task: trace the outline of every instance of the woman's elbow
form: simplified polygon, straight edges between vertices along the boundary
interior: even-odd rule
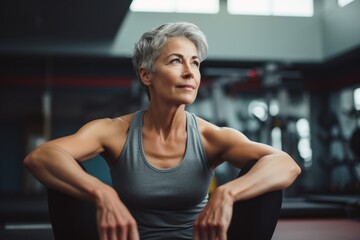
[[[41,149],[37,148],[39,149],[36,149],[32,152],[27,155],[23,161],[23,165],[30,171],[33,169],[35,169],[39,166],[41,157]]]
[[[301,173],[301,169],[297,163],[296,162],[292,162],[294,163],[290,165],[288,171],[288,176],[286,180],[284,182],[284,188],[291,186],[291,185]]]
[[[293,172],[295,176],[295,178],[300,175],[302,170],[301,169],[298,164],[295,164],[293,171]]]

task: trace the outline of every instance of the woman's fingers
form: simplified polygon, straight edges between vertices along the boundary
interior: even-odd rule
[[[198,217],[194,224],[194,240],[227,240],[227,232],[232,216],[233,205],[233,201],[231,197],[224,191],[219,190],[214,192],[209,201]]]
[[[207,225],[203,222],[198,219],[194,224],[194,237],[193,235],[194,240],[210,239],[208,237]]]
[[[193,239],[196,240],[226,240],[227,238],[227,229],[222,226],[225,226],[221,223],[214,223],[209,221],[207,222],[204,221],[203,223],[198,223],[194,224],[194,232]]]
[[[213,224],[209,224],[211,225],[208,225],[207,230],[208,239],[212,240],[216,240],[217,234],[216,226],[213,225]]]
[[[135,219],[132,223],[131,221],[129,232],[128,230],[129,234],[129,235],[128,239],[133,240],[140,240],[139,234],[138,231],[137,225],[135,221]]]
[[[98,221],[100,226],[99,229],[100,240],[126,240],[130,239],[139,240],[138,233],[136,224],[131,216],[121,216],[121,218],[116,218],[113,213],[109,212],[105,212],[99,209],[99,217]]]
[[[106,191],[102,191],[98,193],[97,202],[97,222],[99,230],[99,235],[101,240],[138,240],[139,236],[136,222],[124,204],[120,200],[117,195],[115,191],[109,189]]]
[[[116,234],[117,234],[119,240],[126,240],[128,239],[127,235],[128,237],[128,230],[125,226],[125,228],[119,228],[115,230],[117,230]]]
[[[117,229],[115,228],[111,228],[111,230],[110,228],[108,233],[109,235],[109,239],[112,240],[119,240],[117,236],[118,235],[117,233]]]

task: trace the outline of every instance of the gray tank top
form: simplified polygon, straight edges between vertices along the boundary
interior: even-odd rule
[[[144,109],[135,113],[129,128],[128,136],[121,154],[115,166],[111,168],[112,185],[137,222],[141,240],[156,239],[192,239],[193,229],[193,224],[199,214],[208,201],[208,189],[213,173],[210,167],[205,153],[195,115],[186,111],[187,121],[187,136],[186,151],[182,160],[176,167],[172,168],[160,169],[153,166],[147,161],[143,150],[142,139],[142,132]]]

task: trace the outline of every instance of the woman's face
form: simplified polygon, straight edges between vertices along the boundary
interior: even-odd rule
[[[150,83],[149,88],[152,103],[155,99],[164,100],[168,103],[173,104],[191,104],[195,100],[200,83],[200,62],[196,46],[188,39],[184,37],[175,37],[167,40],[161,51],[161,53],[155,63],[155,72],[149,74]]]

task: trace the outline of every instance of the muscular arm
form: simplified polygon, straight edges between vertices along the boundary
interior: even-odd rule
[[[82,198],[87,200],[94,201],[94,193],[96,189],[104,187],[102,182],[84,171],[72,156],[64,149],[56,144],[50,142],[44,144],[31,153],[25,158],[24,163],[28,170],[40,181],[45,185],[76,197]]]
[[[300,173],[300,168],[290,156],[286,153],[266,145],[251,141],[238,131],[228,128],[219,128],[205,122],[201,122],[204,144],[208,154],[210,163],[213,168],[226,161],[240,168],[253,159],[257,161],[248,173],[217,188],[211,197],[207,205],[199,215],[195,223],[194,239],[226,239],[227,230],[231,220],[233,203],[237,201],[249,199],[270,191],[286,188],[291,185],[296,178]]]
[[[231,128],[221,128],[210,126],[210,131],[204,131],[205,146],[211,150],[210,157],[210,162],[213,168],[226,161],[237,167],[241,168],[252,160],[256,160],[256,163],[248,173],[241,177],[221,186],[221,189],[226,191],[233,197],[235,201],[251,198],[266,192],[285,188],[291,185],[296,178],[300,173],[300,168],[292,158],[286,153],[267,145],[251,141],[241,133]]]
[[[241,134],[235,132],[228,135],[236,135],[228,138],[235,138],[234,141],[240,142],[239,144],[229,145],[222,154],[222,159],[224,159],[236,166],[243,166],[244,162],[248,162],[250,160],[256,160],[255,164],[249,172],[243,176],[227,183],[220,187],[218,191],[223,191],[228,192],[233,199],[233,201],[245,200],[257,196],[266,192],[287,188],[292,184],[301,171],[299,167],[296,163],[287,153],[273,148],[269,146],[251,141]],[[240,150],[243,153],[239,154]]]
[[[94,200],[93,194],[95,189],[103,187],[103,183],[85,172],[76,161],[84,161],[102,152],[104,149],[100,138],[99,129],[104,125],[106,120],[97,120],[86,125],[77,132],[75,134],[47,142],[36,149],[27,156],[24,161],[24,164],[27,168],[39,181],[48,186],[72,195],[90,200]]]
[[[33,175],[48,187],[53,188],[71,195],[92,201],[97,207],[97,222],[101,240],[114,239],[139,239],[135,221],[124,204],[120,200],[115,190],[111,187],[85,172],[76,161],[85,161],[98,154],[106,152],[108,156],[113,155],[120,151],[111,147],[112,143],[119,144],[122,138],[124,142],[126,138],[115,134],[121,132],[121,128],[116,127],[114,121],[109,119],[104,119],[95,121],[85,125],[75,134],[48,142],[40,146],[27,156],[24,161],[25,165]]]

